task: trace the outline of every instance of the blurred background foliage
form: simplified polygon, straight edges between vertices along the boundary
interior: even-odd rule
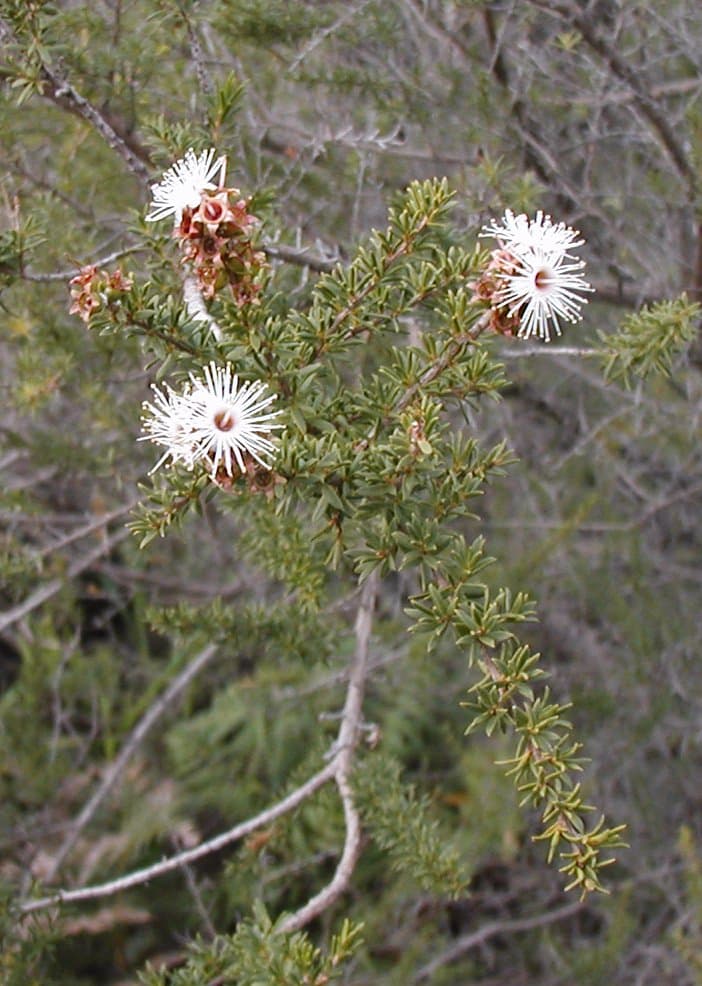
[[[474,507],[497,565],[487,580],[521,587],[539,600],[538,619],[525,636],[543,654],[558,701],[574,701],[573,717],[589,758],[585,795],[627,824],[630,849],[609,872],[612,895],[582,904],[564,897],[496,760],[511,755],[500,739],[465,738],[466,660],[446,641],[429,654],[405,634],[407,583],[401,572],[384,584],[365,718],[379,726],[382,758],[358,786],[371,836],[342,909],[317,923],[310,934],[333,956],[347,956],[347,941],[328,941],[342,913],[363,924],[363,943],[343,969],[346,984],[635,984],[683,986],[702,982],[700,859],[700,548],[702,361],[695,302],[702,300],[702,8],[693,0],[535,0],[487,4],[478,0],[213,0],[2,1],[0,5],[0,394],[0,575],[0,884],[8,901],[48,878],[65,833],[142,715],[215,630],[227,644],[164,715],[61,867],[62,885],[93,882],[158,859],[244,819],[305,778],[333,731],[318,718],[338,706],[349,642],[344,601],[322,617],[294,603],[270,605],[267,582],[237,551],[238,519],[203,499],[199,516],[141,551],[124,526],[154,456],[137,439],[140,409],[153,376],[136,339],[89,331],[69,310],[68,281],[79,266],[119,254],[122,268],[140,273],[150,246],[149,276],[164,294],[178,290],[167,236],[141,221],[151,181],[188,147],[214,146],[229,157],[229,182],[255,195],[275,284],[289,305],[303,307],[319,271],[347,258],[372,227],[384,227],[388,202],[413,179],[446,175],[457,194],[451,222],[467,238],[503,209],[544,210],[582,231],[594,295],[583,322],[551,349],[500,338],[494,347],[509,380],[498,405],[464,412],[486,448],[505,438],[519,460]],[[226,948],[216,964],[204,943],[235,928],[246,943],[253,897],[272,914],[300,906],[333,871],[342,819],[333,792],[323,789],[298,811],[242,844],[117,898],[25,920],[19,935],[8,909],[0,977],[9,984],[133,983],[148,959],[152,983],[228,982]],[[417,839],[435,833],[423,867],[395,866],[382,833],[416,815]],[[85,98],[144,169],[129,168],[70,95]],[[461,886],[441,886],[445,856],[456,858]],[[199,934],[204,951],[185,974],[186,943]],[[317,975],[337,975],[342,966],[322,956]],[[671,336],[656,354],[663,315]],[[630,338],[647,339],[638,361]],[[255,934],[269,935],[261,912]]]

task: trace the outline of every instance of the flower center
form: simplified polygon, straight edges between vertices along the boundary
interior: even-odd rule
[[[216,201],[209,200],[204,202],[203,203],[201,209],[202,215],[206,221],[212,223],[217,222],[222,218],[224,211],[222,204]]]
[[[218,252],[218,242],[216,238],[212,236],[206,236],[202,242],[202,250],[205,255],[210,255],[212,256]]]
[[[216,412],[213,421],[216,428],[220,431],[227,432],[233,429],[236,424],[236,420],[232,410],[227,407]]]
[[[542,268],[537,270],[534,276],[534,285],[535,289],[544,292],[548,291],[552,285],[553,279],[551,270],[548,268]]]

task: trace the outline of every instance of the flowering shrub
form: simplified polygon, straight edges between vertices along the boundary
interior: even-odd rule
[[[282,3],[270,0],[90,4],[0,1],[3,149],[0,249],[3,387],[0,658],[0,795],[2,827],[0,978],[4,983],[124,982],[151,958],[148,986],[349,981],[360,984],[479,980],[684,982],[700,935],[679,864],[695,873],[694,835],[676,852],[676,825],[695,819],[695,511],[699,504],[695,350],[702,274],[695,141],[695,4],[674,2],[664,20],[642,17],[637,5],[388,3]],[[629,822],[634,850],[603,875],[620,836],[588,803]],[[450,179],[415,182],[400,194],[418,168]],[[581,738],[597,766],[583,772]]]
[[[507,211],[502,227],[494,223],[482,233],[498,238],[499,248],[490,255],[461,245],[440,249],[434,232],[445,227],[452,196],[445,180],[416,183],[392,212],[386,233],[375,233],[347,268],[339,266],[318,280],[306,311],[268,312],[265,295],[239,290],[252,271],[243,261],[238,269],[231,258],[244,256],[254,220],[237,191],[223,187],[225,160],[211,149],[197,156],[191,149],[153,188],[152,221],[173,216],[186,279],[185,306],[209,328],[200,344],[183,328],[177,337],[152,322],[145,328],[147,343],[157,354],[169,338],[182,339],[185,364],[201,364],[178,388],[153,386],[153,400],[144,402],[143,437],[164,449],[156,467],[168,463],[132,526],[144,545],[182,519],[211,481],[225,492],[267,492],[260,510],[251,499],[237,499],[258,547],[266,544],[272,524],[284,521],[269,566],[312,612],[321,604],[325,569],[359,587],[355,650],[339,732],[322,766],[295,793],[270,810],[275,818],[333,778],[344,806],[345,846],[331,883],[279,924],[282,931],[298,930],[330,906],[349,887],[360,850],[361,808],[351,779],[362,731],[362,698],[368,670],[371,627],[383,575],[399,569],[414,572],[407,613],[430,649],[449,631],[479,676],[464,704],[471,711],[467,731],[512,732],[517,746],[508,763],[524,801],[540,810],[543,824],[535,837],[547,842],[549,859],[558,858],[569,885],[584,894],[601,889],[600,870],[612,860],[607,851],[620,844],[621,826],[606,829],[603,818],[593,824],[573,775],[582,768],[563,706],[535,687],[544,673],[535,654],[517,637],[517,625],[534,617],[534,606],[523,593],[489,589],[479,574],[489,563],[481,536],[468,542],[458,521],[471,515],[471,501],[510,459],[503,444],[485,451],[456,428],[451,408],[500,388],[502,373],[481,341],[489,329],[548,340],[551,329],[560,334],[559,318],[574,322],[588,285],[570,251],[582,243],[574,231],[539,214],[534,221]],[[122,331],[141,326],[126,297],[117,312],[104,291],[104,274],[91,267],[73,280],[74,308],[88,324]],[[420,854],[426,881],[458,891],[457,859],[448,864],[438,844],[420,825],[400,857]],[[27,904],[29,910],[57,901],[110,893],[161,874],[180,862],[210,850],[206,843],[162,863],[97,888],[63,892]],[[366,342],[372,336],[385,336],[382,359],[357,381],[347,380],[346,362],[353,353],[362,361]],[[394,342],[408,314],[426,319],[426,332],[417,345]],[[310,568],[301,585],[292,557],[308,550]],[[131,294],[133,308],[142,307],[142,287]],[[133,285],[121,274],[114,283],[123,292]],[[262,821],[254,819],[236,832],[257,829]],[[205,305],[218,300],[218,321]],[[226,308],[226,288],[232,289],[233,305]]]

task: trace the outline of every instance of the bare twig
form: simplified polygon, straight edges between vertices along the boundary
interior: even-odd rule
[[[129,888],[140,885],[226,847],[259,828],[264,827],[297,807],[334,776],[336,768],[336,761],[332,761],[283,799],[267,809],[214,838],[152,865],[103,884],[69,890],[60,890],[51,895],[25,902],[20,908],[21,913],[29,913],[62,903],[75,902],[113,895]]]
[[[561,356],[596,357],[600,355],[599,351],[590,347],[550,346],[535,346],[525,345],[518,348],[510,348],[499,350],[500,357],[516,358],[540,356],[548,356],[552,357]]]
[[[211,316],[206,307],[195,277],[190,273],[186,273],[183,279],[183,299],[189,315],[195,321],[205,322],[217,341],[222,340],[222,331],[215,319]]]
[[[299,250],[283,244],[275,243],[277,244],[264,244],[262,249],[269,257],[282,260],[302,266],[304,266],[321,273],[329,272],[334,269],[338,261],[329,260],[308,254],[306,250]]]
[[[55,855],[45,879],[48,883],[53,879],[77,842],[78,838],[112,790],[127,764],[156,722],[199,672],[206,666],[216,653],[217,648],[215,644],[209,644],[193,658],[173,680],[166,689],[146,711],[127,738],[119,754],[105,772],[100,784],[73,823],[61,846]]]
[[[212,919],[203,899],[192,868],[189,864],[182,864],[182,870],[188,890],[192,898],[206,934],[211,941],[216,937],[216,929],[213,924]],[[175,849],[179,849],[178,841],[174,836],[172,840]]]
[[[185,21],[191,52],[200,90],[202,94],[205,98],[209,98],[212,94],[213,88],[210,76],[205,65],[205,59],[204,54],[196,28],[192,20],[188,15],[184,4],[179,4],[181,14]]]
[[[346,889],[359,854],[361,837],[359,816],[354,804],[349,778],[354,750],[359,736],[364,688],[368,667],[369,642],[378,583],[378,573],[372,573],[363,586],[355,625],[356,645],[341,723],[332,758],[325,767],[285,798],[268,809],[212,839],[153,865],[102,884],[67,890],[24,903],[20,909],[24,914],[62,903],[82,901],[112,895],[187,865],[238,840],[295,808],[333,777],[339,790],[344,810],[346,832],[343,853],[331,882],[302,908],[284,922],[283,930],[291,931],[302,927],[334,902]],[[177,686],[183,687],[179,676],[139,723],[97,791],[81,813],[60,851],[63,860],[75,843],[77,836],[108,792],[126,762],[145,734],[170,701]],[[194,674],[211,656],[214,646],[210,644],[184,673]]]
[[[147,156],[145,150],[127,136],[118,134],[115,128],[108,118],[83,96],[66,80],[62,78],[42,61],[40,71],[42,85],[39,94],[61,108],[87,121],[106,142],[124,161],[131,172],[145,184],[149,179],[149,169],[141,158]],[[0,18],[0,37],[7,43],[16,44],[20,49],[24,44],[16,36],[11,26],[5,19]]]
[[[131,501],[106,514],[94,516],[89,522],[69,532],[59,539],[41,548],[37,553],[39,557],[44,557],[104,528],[110,523],[129,512],[139,501],[140,497],[134,497]]]
[[[73,277],[79,269],[78,265],[72,269],[68,270],[44,273],[38,273],[27,271],[22,272],[21,277],[25,280],[36,282],[41,282],[68,281]],[[134,253],[142,251],[145,247],[135,245],[115,251],[107,255],[88,263],[101,267],[108,265],[121,258]]]
[[[280,929],[287,932],[299,930],[329,907],[347,888],[359,854],[361,837],[360,820],[354,802],[349,777],[360,727],[364,689],[368,666],[369,646],[373,614],[378,587],[378,575],[376,570],[367,578],[362,590],[355,626],[356,645],[341,723],[335,747],[337,752],[334,762],[334,775],[343,804],[346,832],[342,856],[330,883],[298,910],[283,921]]]
[[[668,154],[680,177],[686,184],[692,198],[696,193],[697,177],[686,152],[665,114],[642,84],[641,77],[597,31],[591,19],[579,8],[552,0],[528,0],[532,5],[553,14],[573,25],[579,32],[588,46],[600,56],[613,74],[629,88],[635,104]]]
[[[511,934],[540,927],[566,919],[581,911],[584,905],[579,901],[575,901],[561,907],[541,914],[519,919],[493,922],[485,925],[476,931],[461,937],[449,948],[419,970],[411,982],[418,983],[431,979],[438,970],[463,956],[467,952],[491,938],[501,934]]]
[[[352,20],[369,4],[370,0],[360,0],[360,2],[352,6],[341,15],[338,19],[328,26],[316,32],[289,66],[287,70],[289,74],[293,74],[302,63],[307,59],[314,49],[324,42],[327,38]]]
[[[107,554],[130,534],[127,530],[121,529],[108,538],[101,541],[99,545],[69,565],[63,576],[55,578],[39,587],[22,602],[0,614],[0,631],[26,616],[60,591],[67,581],[82,572],[100,558]]]
[[[44,66],[42,73],[45,83],[42,95],[59,107],[63,108],[89,122],[105,141],[123,160],[131,172],[144,183],[148,183],[150,176],[149,168],[136,154],[125,137],[119,135],[105,116],[84,97],[69,83],[59,78],[50,70]]]

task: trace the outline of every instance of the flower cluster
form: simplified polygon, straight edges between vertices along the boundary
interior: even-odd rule
[[[248,211],[250,199],[242,198],[238,189],[224,186],[226,157],[214,158],[215,150],[204,151],[197,157],[192,149],[165,173],[161,182],[152,186],[153,207],[146,221],[155,221],[172,215],[174,219],[174,236],[179,243],[184,263],[191,267],[203,298],[210,299],[219,290],[228,285],[236,304],[243,305],[255,301],[260,288],[256,277],[265,264],[265,255],[253,246],[252,233],[259,220]]]
[[[153,402],[144,402],[143,429],[145,433],[140,440],[150,440],[166,450],[154,469],[169,459],[174,463],[181,463],[191,470],[198,462],[206,465],[213,480],[230,489],[233,481],[242,475],[248,476],[250,488],[265,491],[270,485],[270,463],[266,460],[276,450],[270,432],[284,426],[274,420],[281,412],[267,410],[276,395],[264,396],[265,384],[258,382],[240,384],[230,365],[220,366],[210,362],[201,378],[191,375],[190,380],[180,393],[167,386],[162,390],[155,386]]]
[[[131,275],[124,275],[119,268],[111,274],[105,270],[99,268],[96,264],[84,266],[69,282],[72,301],[69,313],[78,315],[87,324],[95,311],[101,307],[118,300],[120,294],[127,292],[132,287],[133,281]]]
[[[185,207],[180,223],[174,233],[180,244],[184,262],[191,265],[203,296],[208,299],[223,287],[228,285],[237,304],[242,305],[255,301],[260,287],[256,282],[256,275],[265,265],[265,254],[255,249],[251,240],[251,229],[259,222],[248,210],[249,200],[239,198],[239,191],[234,188],[222,188],[216,191],[203,191],[197,208]]]
[[[177,226],[186,207],[194,208],[198,205],[201,193],[206,190],[214,190],[223,185],[226,168],[226,156],[221,156],[213,161],[215,153],[214,149],[202,152],[199,156],[190,148],[183,157],[165,172],[160,182],[151,186],[153,205],[151,212],[145,217],[147,222],[158,221],[172,215]],[[212,180],[215,176],[219,176],[216,185]]]
[[[491,327],[496,331],[528,339],[533,335],[548,342],[552,331],[557,335],[561,334],[559,319],[574,323],[582,318],[580,308],[588,301],[581,294],[593,290],[581,274],[586,263],[576,259],[570,251],[584,243],[576,231],[562,223],[554,224],[550,218],[539,211],[532,221],[524,214],[516,216],[507,209],[500,226],[495,221],[484,227],[481,235],[496,238],[500,247],[492,253],[490,262],[481,278],[474,286],[475,296],[489,303],[491,308]]]

